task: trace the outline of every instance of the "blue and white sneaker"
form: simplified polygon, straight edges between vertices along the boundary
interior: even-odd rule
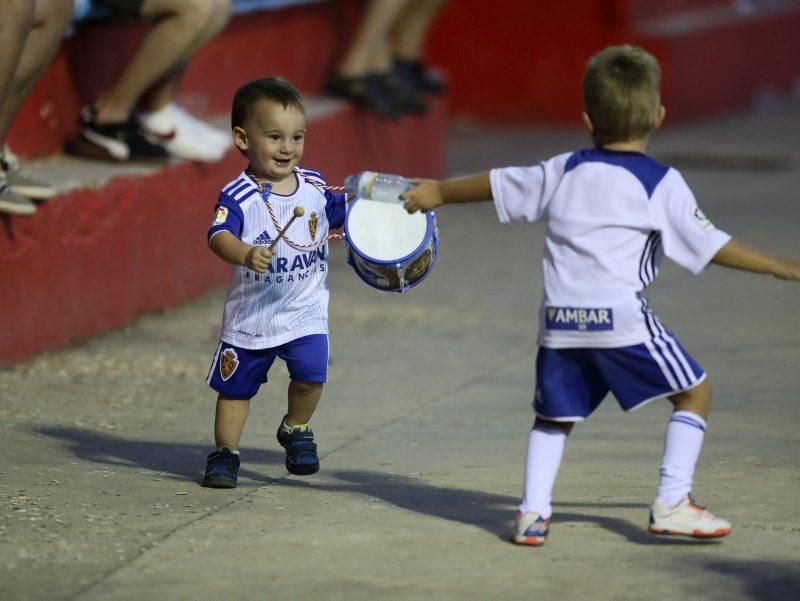
[[[283,420],[276,435],[278,441],[286,452],[285,468],[291,473],[297,475],[310,475],[316,473],[320,468],[317,446],[314,441],[314,433],[307,424],[292,426],[287,426]]]
[[[536,546],[542,546],[549,537],[550,523],[550,519],[542,519],[538,513],[525,513],[517,512],[513,531],[510,538],[513,543],[521,545]]]
[[[237,484],[238,471],[240,466],[240,458],[238,454],[234,453],[227,447],[222,447],[208,455],[206,468],[202,486],[212,488],[235,488]]]

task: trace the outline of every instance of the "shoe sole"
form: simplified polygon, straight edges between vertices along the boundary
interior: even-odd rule
[[[202,484],[203,487],[214,488],[225,488],[229,489],[232,488],[236,488],[237,482],[228,478],[217,476],[205,477]]]
[[[20,195],[31,199],[40,200],[47,200],[52,198],[59,193],[53,189],[44,189],[39,187],[16,184],[9,184],[11,190]]]
[[[37,208],[33,203],[29,206],[10,203],[5,203],[0,201],[0,212],[20,216],[30,216],[36,213]]]
[[[549,537],[523,537],[512,535],[510,539],[512,543],[519,545],[526,546],[543,546]]]
[[[721,528],[710,532],[699,530],[695,530],[691,532],[685,532],[649,526],[648,531],[653,534],[671,536],[687,536],[693,538],[720,538],[726,536],[732,532],[732,528]]]
[[[170,160],[170,156],[162,157],[131,157],[124,159],[120,159],[112,155],[105,149],[80,137],[77,137],[66,141],[64,149],[67,154],[79,157],[115,164],[125,164],[134,163],[154,165],[166,165]]]
[[[287,460],[286,464],[286,468],[291,474],[304,476],[305,475],[311,475],[318,472],[320,467],[319,463],[309,466],[302,466],[292,465]]]

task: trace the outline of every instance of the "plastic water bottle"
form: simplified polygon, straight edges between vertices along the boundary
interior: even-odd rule
[[[345,179],[345,188],[347,192],[360,198],[389,203],[399,203],[403,202],[397,197],[412,187],[411,182],[401,176],[383,173],[366,171],[350,176]]]

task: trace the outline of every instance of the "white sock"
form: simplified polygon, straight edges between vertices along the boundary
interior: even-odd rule
[[[519,510],[523,513],[537,512],[543,519],[548,519],[552,513],[552,492],[564,450],[567,436],[559,427],[548,424],[541,424],[535,426],[530,433],[526,457],[524,487],[524,495]]]
[[[291,434],[294,430],[299,429],[302,431],[306,431],[310,428],[308,423],[302,424],[297,424],[290,426],[286,424],[285,419],[282,422],[280,427],[282,431],[286,433]]]
[[[705,420],[696,414],[688,411],[674,411],[667,426],[665,437],[663,460],[660,469],[660,479],[658,488],[657,499],[664,507],[673,508],[687,495],[691,492],[693,475],[703,442],[706,425]]]

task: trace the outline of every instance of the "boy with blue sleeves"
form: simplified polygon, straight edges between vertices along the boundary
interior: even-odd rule
[[[285,360],[291,380],[287,393],[287,411],[277,431],[277,440],[286,452],[285,466],[291,474],[308,475],[318,472],[319,460],[314,434],[308,424],[321,397],[328,369],[328,289],[326,285],[329,230],[343,227],[347,196],[329,190],[319,173],[300,168],[306,134],[306,110],[301,96],[293,86],[279,78],[261,78],[242,85],[234,96],[231,121],[233,142],[248,161],[246,169],[222,189],[215,210],[215,218],[208,232],[209,248],[221,259],[233,266],[224,312],[220,338],[206,383],[218,393],[214,431],[216,450],[209,454],[202,486],[217,488],[235,488],[240,464],[238,447],[252,397],[257,393],[276,357]]]

